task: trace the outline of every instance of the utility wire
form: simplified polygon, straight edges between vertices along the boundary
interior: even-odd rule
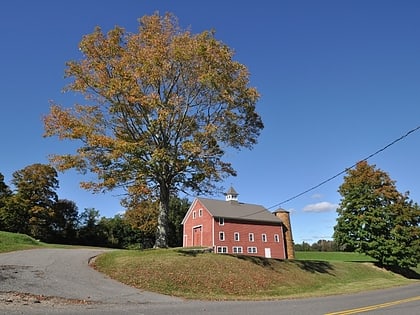
[[[417,127],[409,131],[405,134],[397,139],[388,144],[382,148],[371,154],[365,158],[355,163],[351,166],[347,168],[335,175],[310,188],[298,194],[272,206],[267,209],[272,209],[297,198],[319,187],[332,180],[345,173],[349,170],[353,168],[361,161],[366,161],[376,155],[380,153],[393,145],[398,142],[402,140],[411,134],[420,129],[420,126],[417,126]]]

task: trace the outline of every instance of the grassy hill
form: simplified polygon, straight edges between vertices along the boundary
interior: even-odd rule
[[[143,251],[115,251],[102,255],[95,260],[94,267],[98,270],[119,281],[138,288],[175,296],[193,299],[228,300],[260,300],[316,296],[348,293],[407,284],[420,280],[409,279],[403,276],[377,267],[364,255],[354,254],[353,260],[346,252],[345,261],[336,253],[330,253],[324,256],[324,260],[312,260],[299,259],[288,261],[236,255],[225,255],[210,253],[198,253],[190,252],[180,249],[155,249]],[[328,261],[325,257],[333,259]]]
[[[0,252],[6,252],[18,250],[29,249],[38,247],[45,246],[45,244],[36,240],[29,236],[24,234],[13,233],[0,231]]]
[[[132,250],[115,250],[99,256],[93,261],[93,267],[119,281],[140,289],[192,299],[227,300],[260,300],[317,296],[355,292],[401,285],[417,282],[420,276],[420,268],[413,270],[411,279],[384,269],[377,268],[369,257],[357,253],[296,252],[297,260],[286,261],[236,255],[226,255],[196,252],[183,249],[155,249],[142,251]],[[10,233],[0,231],[0,253],[30,248],[58,246],[39,242],[26,235]]]

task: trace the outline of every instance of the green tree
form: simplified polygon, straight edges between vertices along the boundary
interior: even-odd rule
[[[49,241],[56,243],[66,243],[70,244],[76,241],[77,234],[78,220],[79,218],[78,209],[75,202],[69,200],[63,199],[59,199],[53,206],[53,214],[50,220],[50,237]]]
[[[102,246],[106,245],[106,237],[104,233],[99,225],[100,219],[100,215],[99,211],[94,208],[85,208],[83,212],[79,216],[79,236],[78,238],[81,243],[85,245]]]
[[[334,241],[321,239],[311,245],[311,251],[316,251],[329,252],[336,251],[337,249]]]
[[[138,33],[129,33],[117,26],[105,35],[98,26],[93,33],[83,37],[79,47],[83,55],[82,60],[67,62],[66,77],[72,79],[67,90],[83,93],[90,104],[78,104],[71,109],[53,104],[49,114],[44,118],[45,136],[56,136],[60,139],[81,140],[81,147],[73,154],[52,156],[51,161],[60,171],[74,168],[82,172],[92,172],[97,174],[97,180],[82,183],[83,187],[94,191],[109,190],[123,186],[127,188],[129,194],[137,194],[146,199],[159,200],[159,211],[155,247],[167,247],[169,205],[170,197],[176,195],[178,191],[193,191],[197,193],[214,193],[217,182],[236,173],[231,164],[223,160],[226,147],[237,149],[246,148],[251,149],[256,142],[263,125],[255,107],[259,97],[257,90],[249,85],[249,73],[246,67],[233,59],[234,53],[228,46],[215,39],[214,32],[206,31],[195,35],[186,30],[181,29],[176,18],[170,13],[160,17],[157,13],[140,19]]]
[[[116,215],[112,218],[108,218],[102,217],[98,224],[106,237],[107,246],[119,248],[125,248],[138,249],[145,248],[149,242],[143,237],[143,233],[139,230],[134,228],[124,219],[122,215]]]
[[[27,231],[33,237],[45,240],[50,231],[50,227],[51,219],[54,214],[54,205],[57,201],[58,197],[55,191],[59,186],[56,170],[51,166],[37,163],[26,167],[24,169],[14,172],[12,182],[16,189],[13,205],[10,210],[19,212],[18,216],[22,218],[28,218],[27,222],[28,226]]]
[[[8,185],[4,182],[4,176],[1,172],[0,175],[0,207],[2,207],[3,206],[6,199],[12,195],[12,192]]]
[[[12,192],[8,185],[4,182],[4,177],[2,173],[0,173],[0,230],[4,230],[9,231],[5,221],[9,210],[6,206],[12,195]]]
[[[388,174],[378,169],[373,165],[369,165],[365,160],[358,163],[354,169],[349,169],[343,183],[338,189],[342,197],[340,204],[337,210],[338,214],[337,223],[334,229],[334,239],[339,246],[349,251],[355,251],[363,253],[377,260],[379,264],[386,266],[398,266],[404,268],[417,265],[420,261],[420,214],[419,207],[408,199],[408,192],[404,195],[397,191],[395,181],[391,180]]]
[[[300,244],[295,244],[295,250],[298,251],[311,251],[311,245],[308,243],[304,241]]]
[[[180,199],[182,198],[173,197],[170,201],[169,223],[168,244],[171,247],[178,247],[183,245],[183,227],[181,223],[191,204],[187,198]]]
[[[0,228],[5,231],[24,234],[30,234],[29,227],[29,216],[28,207],[24,201],[20,200],[17,195],[13,194],[5,201],[4,206],[0,210]]]

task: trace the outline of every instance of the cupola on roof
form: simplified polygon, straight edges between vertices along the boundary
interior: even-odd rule
[[[226,201],[237,201],[238,199],[238,195],[239,195],[233,187],[231,186],[227,192],[225,194]]]

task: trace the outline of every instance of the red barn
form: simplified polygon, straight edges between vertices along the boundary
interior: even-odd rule
[[[227,253],[257,256],[280,259],[294,259],[294,253],[289,214],[287,211],[281,210],[272,213],[262,206],[238,202],[236,191],[231,187],[227,193],[225,201],[205,198],[196,198],[191,205],[182,222],[183,226],[183,247],[191,247],[196,246],[212,248],[215,253]]]

